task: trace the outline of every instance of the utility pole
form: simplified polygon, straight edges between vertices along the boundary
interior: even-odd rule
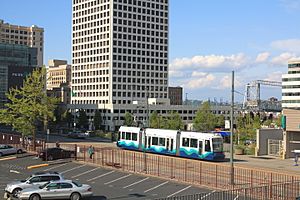
[[[148,101],[149,95],[148,87],[146,87],[146,99],[147,113],[147,123],[146,127],[150,127],[149,111],[149,105]]]
[[[230,143],[230,176],[231,174],[230,179],[230,184],[233,185],[234,185],[234,169],[233,158],[234,160],[233,155],[233,132],[234,116],[234,71],[232,71],[232,88],[231,93],[232,97],[231,108],[231,126]]]

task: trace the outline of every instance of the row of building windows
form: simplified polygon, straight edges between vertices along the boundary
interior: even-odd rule
[[[287,89],[300,88],[300,85],[284,85],[283,84],[282,89]]]
[[[288,68],[300,68],[300,63],[296,63],[294,64],[288,64]]]
[[[79,59],[74,58],[72,61],[73,64],[77,64],[91,62],[95,62],[109,60],[109,55],[105,55],[103,56],[97,56],[85,58],[81,58]]]
[[[284,82],[291,81],[300,81],[300,78],[282,78],[283,83]]]
[[[139,69],[146,70],[154,70],[162,72],[164,71],[168,71],[168,67],[166,66],[157,65],[151,64],[150,66],[150,63],[146,64],[127,63],[125,62],[113,62],[113,68],[122,68],[123,70],[130,69],[136,69],[141,70]],[[134,76],[135,76],[135,71],[130,70]],[[131,72],[128,71],[127,75],[131,75]]]
[[[300,71],[288,71],[288,74],[299,74],[300,72]]]
[[[99,83],[100,80],[102,80],[102,82],[107,82],[109,81],[109,77],[104,77],[90,78],[86,78],[78,79],[73,77],[72,82],[73,84],[88,83]],[[85,85],[84,86],[85,88]]]
[[[94,85],[96,84],[90,85],[82,85],[76,86],[75,83],[72,87],[74,91],[78,91],[89,90],[96,90],[103,89],[107,89],[109,88],[108,84],[100,84]]]
[[[102,33],[104,34],[99,34],[92,36],[84,37],[80,37],[76,39],[73,39],[72,42],[74,44],[84,43],[88,42],[97,41],[109,39],[109,33]]]
[[[300,100],[282,100],[282,103],[300,103]]]
[[[31,32],[21,30],[9,29],[5,29],[5,32],[8,33],[12,33],[26,35],[37,35],[35,31]],[[42,33],[41,31],[39,35],[42,36],[43,35],[43,31]]]
[[[77,50],[79,51],[87,49],[98,48],[98,47],[107,48],[103,46],[109,46],[109,40],[107,40],[105,41],[97,42],[84,44],[80,45],[73,45],[73,51],[77,51]]]
[[[109,62],[100,62],[91,64],[76,65],[72,65],[72,69],[73,71],[76,70],[84,70],[93,69],[108,68],[109,64]]]
[[[294,93],[290,92],[288,93],[282,93],[282,96],[300,96],[300,92],[296,92]]]
[[[109,48],[100,48],[98,49],[88,50],[86,51],[76,52],[72,54],[74,58],[79,57],[81,57],[93,55],[97,55],[102,54],[109,53]]]
[[[118,11],[115,9],[113,13],[114,18],[115,17],[118,17],[126,19],[141,20],[146,21],[147,16],[146,15],[150,16],[163,17],[168,17],[168,12],[161,11],[155,10],[137,8],[137,11],[136,8],[133,8],[134,11],[132,13],[130,12]],[[141,14],[143,15],[135,14],[136,13],[143,13]],[[152,20],[153,23],[155,21],[153,20]],[[147,20],[148,21],[150,21],[151,20]],[[142,12],[141,11],[142,9]]]
[[[146,92],[138,93],[140,92],[120,92],[120,91],[118,92],[114,91],[112,96],[115,97],[121,97],[123,98],[130,97],[128,98],[133,97],[142,98],[146,98],[147,96]],[[164,93],[149,93],[149,97],[152,98],[162,98],[167,95]]]
[[[113,84],[113,90],[117,90],[115,89],[122,90],[144,90],[142,91],[146,90],[155,91],[153,90],[158,91],[160,87],[161,88],[160,91],[167,91],[167,89],[165,86],[164,90],[162,87],[156,86],[137,85],[117,84]]]
[[[147,1],[149,3],[144,2],[146,1],[141,0],[114,0],[115,4],[117,1],[118,3],[129,4],[129,5],[131,4],[137,6],[149,7],[150,6],[150,2],[163,3],[168,4],[168,0],[153,0]]]
[[[116,48],[123,48],[128,46],[128,47],[133,50],[138,48],[139,49],[145,49],[149,51],[151,50],[162,51],[168,51],[168,46],[166,45],[150,44],[145,43],[141,43],[121,41],[114,40],[113,43],[113,44],[115,47]],[[129,52],[129,49],[128,50]]]
[[[136,83],[149,84],[154,84],[158,85],[160,83],[161,85],[166,85],[167,83],[167,79],[168,81],[167,77],[165,80],[159,79],[155,79],[155,81],[152,77],[151,81],[149,77],[149,79],[139,78],[137,78],[136,81]],[[129,81],[129,79],[124,78],[120,77],[115,77],[114,75],[113,80],[113,82],[116,83],[116,82],[118,83],[131,83],[132,82],[130,79],[130,82]],[[163,84],[162,83],[163,80]]]
[[[109,26],[103,26],[99,28],[101,29],[97,28],[91,29],[92,28],[95,26],[99,27],[99,25],[98,26],[95,24],[99,24],[97,22],[92,22],[94,23],[87,23],[74,26],[73,25],[73,29],[72,27],[73,31],[79,31],[84,29],[88,29],[88,28],[95,31],[93,32],[96,33],[96,29],[99,33],[98,29],[101,32],[109,31]]]

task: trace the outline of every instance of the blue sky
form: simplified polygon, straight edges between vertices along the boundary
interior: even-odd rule
[[[281,73],[287,73],[287,60],[300,57],[300,0],[187,0],[170,0],[170,41],[169,46],[170,86],[182,86],[189,99],[217,99],[230,100],[231,71],[235,70],[236,91],[244,93],[245,84],[257,79],[281,81]],[[16,0],[0,0],[0,18],[9,23],[29,26],[34,24],[45,28],[45,47],[44,62],[54,58],[71,60],[71,0],[28,0],[24,1]],[[264,99],[274,96],[281,99],[281,89],[264,87],[261,94]],[[236,93],[236,99],[243,100],[242,95]]]

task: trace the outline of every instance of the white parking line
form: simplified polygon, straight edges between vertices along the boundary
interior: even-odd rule
[[[89,173],[98,169],[100,168],[94,168],[94,169],[87,171],[77,175],[70,177],[73,178],[78,177],[85,174]]]
[[[63,163],[65,164],[58,165],[44,170],[42,171],[47,171],[58,168],[65,165],[70,164],[68,163]]]
[[[213,191],[202,197],[201,200],[214,193],[216,190],[213,190]]]
[[[97,178],[101,178],[102,177],[110,174],[116,171],[111,171],[109,172],[108,172],[104,174],[98,176],[91,179],[86,180],[89,181],[91,181],[97,179]]]
[[[150,178],[148,177],[146,178],[141,180],[137,182],[131,184],[123,187],[124,189],[132,186],[142,182]]]
[[[13,173],[20,174],[20,172],[15,170],[11,170],[8,172]]]
[[[133,174],[129,174],[127,175],[126,175],[117,179],[104,183],[106,185],[114,182],[125,178],[130,176]]]
[[[188,186],[172,194],[166,197],[168,198],[177,194],[191,187],[191,186],[192,185]]]
[[[81,168],[87,165],[81,165],[79,166],[78,166],[74,168],[60,172],[63,173],[61,174],[72,171],[73,170]]]
[[[145,193],[153,190],[168,183],[170,182],[168,181],[165,182],[156,186],[145,191],[143,192]]]
[[[236,200],[239,198],[239,195],[238,195],[233,199]]]

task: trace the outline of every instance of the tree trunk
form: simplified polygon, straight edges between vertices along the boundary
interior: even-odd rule
[[[33,141],[33,151],[36,151],[36,128],[34,128],[32,133],[33,139],[32,143]]]

